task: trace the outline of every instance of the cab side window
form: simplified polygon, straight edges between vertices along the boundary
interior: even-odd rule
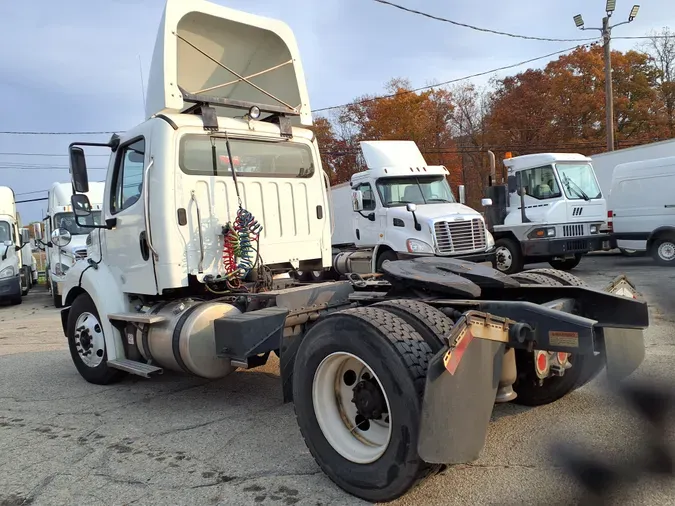
[[[371,211],[376,209],[376,203],[374,194],[371,186],[368,182],[363,184],[359,185],[357,189],[361,191],[363,196],[363,211]]]
[[[551,166],[542,167],[526,170],[519,172],[516,177],[522,187],[524,187],[527,195],[536,199],[543,200],[545,199],[558,198],[562,196],[561,192]]]
[[[111,209],[112,214],[115,214],[134,205],[140,199],[142,190],[145,149],[145,143],[144,139],[140,139],[130,144],[120,147],[118,152],[113,180],[114,192],[112,196]]]

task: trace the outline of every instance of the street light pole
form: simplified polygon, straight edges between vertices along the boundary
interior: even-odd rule
[[[614,114],[613,91],[612,69],[611,60],[611,49],[610,45],[611,39],[611,28],[609,25],[609,16],[603,18],[603,28],[602,30],[604,46],[605,74],[606,116],[607,150],[612,152],[615,146],[614,139]]]
[[[607,151],[613,151],[615,146],[614,133],[614,114],[613,91],[612,75],[611,54],[611,37],[612,29],[618,26],[632,22],[638,14],[640,5],[634,5],[630,13],[628,21],[622,22],[610,27],[609,21],[616,7],[616,0],[607,0],[606,9],[607,16],[603,18],[603,23],[602,28],[585,28],[582,16],[578,15],[574,16],[575,25],[582,30],[599,30],[602,35],[604,50],[605,73],[606,117],[607,147]]]

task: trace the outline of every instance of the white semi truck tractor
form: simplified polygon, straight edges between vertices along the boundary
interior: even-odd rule
[[[6,186],[0,186],[0,301],[9,302],[14,305],[22,303],[22,296],[27,294],[29,290],[31,277],[30,264],[25,267],[22,254],[23,247],[30,242],[29,232],[27,228],[21,228],[20,218],[17,212],[14,193],[12,189]]]
[[[596,178],[590,158],[577,154],[542,153],[507,158],[503,161],[508,173],[506,184],[495,184],[494,173],[487,195],[493,201],[486,214],[496,243],[496,268],[507,274],[519,272],[528,263],[547,262],[556,269],[567,271],[577,266],[584,255],[593,251],[609,249],[610,239],[608,235],[601,233],[600,229],[606,218],[606,202]]]
[[[319,467],[346,492],[370,501],[391,501],[447,464],[475,461],[483,448],[494,403],[508,401],[531,405],[549,404],[585,384],[606,366],[609,379],[617,381],[633,372],[644,358],[643,329],[649,325],[647,307],[627,280],[619,277],[604,291],[586,289],[580,279],[549,268],[508,276],[487,266],[446,257],[429,256],[384,261],[382,276],[369,280],[352,272],[349,280],[301,284],[285,276],[294,269],[316,270],[332,266],[330,199],[315,137],[311,131],[312,115],[299,52],[292,30],[283,22],[248,14],[199,0],[168,0],[162,17],[149,76],[146,120],[104,143],[111,151],[100,224],[87,224],[92,214],[84,147],[93,143],[73,143],[69,150],[73,185],[72,208],[79,223],[91,230],[88,257],[69,268],[62,284],[62,323],[74,365],[85,381],[108,385],[131,374],[149,378],[165,371],[213,379],[266,364],[272,353],[278,356],[283,401],[294,403],[300,432]],[[61,234],[51,236],[56,247],[65,246]]]
[[[47,288],[52,295],[54,305],[58,308],[62,307],[62,297],[61,284],[67,271],[78,261],[87,258],[87,239],[91,230],[76,223],[75,216],[71,207],[72,183],[54,182],[48,192],[47,214],[43,220],[46,257],[47,261],[45,266]],[[81,223],[100,225],[101,221],[101,209],[105,182],[90,182],[87,194],[92,206],[92,211],[90,215],[81,219]],[[58,238],[59,247],[55,244],[54,238]]]
[[[364,141],[359,144],[368,170],[355,173],[349,182],[334,186],[330,189],[334,227],[332,236],[333,256],[332,271],[337,274],[381,272],[384,261],[427,256],[447,257],[492,264],[494,260],[494,241],[481,214],[457,200],[446,179],[449,174],[447,167],[428,165],[414,141]],[[462,200],[464,187],[458,187],[458,197]],[[489,199],[484,199],[483,204],[490,205]]]

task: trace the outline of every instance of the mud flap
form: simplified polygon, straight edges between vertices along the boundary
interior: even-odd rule
[[[645,358],[645,351],[644,332],[640,329],[610,328],[603,328],[607,376],[610,382],[617,382],[623,380],[637,370]]]
[[[447,464],[467,463],[477,459],[484,446],[489,422],[495,402],[505,350],[505,342],[484,338],[475,338],[469,330],[458,340],[452,349],[448,345],[432,358],[428,371],[422,410],[420,437],[418,443],[418,453],[423,460],[430,463]],[[505,326],[504,340],[508,339]]]
[[[644,329],[636,329],[609,327],[603,327],[603,332],[607,377],[610,382],[617,382],[623,380],[637,370],[645,358]],[[603,291],[642,301],[642,296],[623,274],[615,278]]]

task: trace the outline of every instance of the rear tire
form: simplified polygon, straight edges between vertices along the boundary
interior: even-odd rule
[[[549,263],[554,269],[564,271],[568,271],[573,269],[581,262],[582,255],[578,254],[572,259],[558,260],[550,260]]]
[[[547,377],[540,386],[535,370],[534,353],[524,350],[516,349],[516,366],[518,373],[517,380],[512,387],[518,396],[511,402],[528,406],[539,406],[554,402],[591,381],[599,374],[604,367],[604,352],[597,355],[580,355],[570,354],[568,359],[572,367],[566,370],[563,376]],[[521,281],[523,275],[527,275],[528,284],[576,286],[587,286],[586,282],[571,274],[551,269],[537,269],[512,276],[515,280]]]
[[[513,274],[522,271],[524,264],[524,260],[520,244],[510,238],[499,238],[495,244],[495,268],[499,271],[505,274]]]
[[[650,251],[652,257],[657,264],[663,266],[671,266],[675,265],[675,237],[669,236],[661,236],[654,240],[651,246]]]
[[[107,366],[107,353],[103,331],[98,312],[94,303],[88,294],[84,293],[76,298],[72,305],[68,316],[67,327],[68,344],[72,360],[81,376],[87,381],[94,384],[105,385],[118,381],[124,377],[127,373]],[[83,328],[88,332],[84,335],[82,330],[77,330]],[[91,351],[85,356],[86,351]]]
[[[416,451],[420,428],[422,403],[427,370],[432,351],[422,337],[403,320],[383,309],[371,307],[350,309],[329,315],[309,330],[299,348],[294,364],[293,395],[298,425],[308,448],[321,469],[343,490],[366,501],[383,502],[395,500],[441,467],[424,463]],[[358,390],[350,389],[352,384],[362,385],[358,378],[364,369],[350,370],[332,364],[343,357],[343,364],[361,363],[373,373],[387,406],[380,419],[367,419],[366,427],[353,403],[341,401]],[[366,444],[369,429],[381,434],[383,424],[388,427],[389,435],[385,442]],[[334,370],[334,378],[327,376],[326,370]],[[386,405],[379,401],[373,405]]]

